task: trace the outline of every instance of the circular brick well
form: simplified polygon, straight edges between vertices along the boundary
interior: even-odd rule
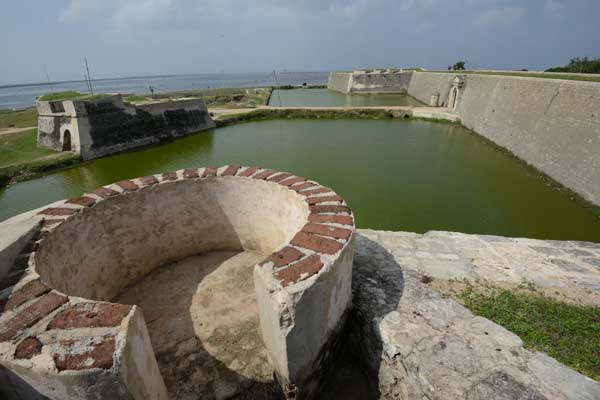
[[[225,397],[251,389],[261,396],[272,390],[272,371],[288,393],[302,394],[324,360],[322,354],[343,323],[351,300],[351,275],[354,223],[352,214],[343,199],[328,188],[292,174],[251,167],[226,166],[219,168],[193,168],[118,182],[41,210],[44,224],[29,259],[28,273],[17,283],[4,309],[15,316],[0,327],[2,356],[8,355],[16,370],[30,368],[19,376],[49,398],[94,398],[99,387],[105,396],[144,398]],[[18,313],[27,312],[24,322]]]

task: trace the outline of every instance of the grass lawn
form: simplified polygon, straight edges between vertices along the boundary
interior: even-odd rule
[[[534,290],[515,292],[498,288],[482,290],[468,284],[466,288],[457,298],[475,314],[485,317],[517,334],[528,348],[544,352],[581,373],[600,381],[600,307],[566,304],[544,296]]]
[[[70,100],[74,99],[97,100],[107,96],[104,94],[98,94],[92,95],[75,91],[66,91],[62,92],[49,93],[45,94],[40,97],[40,100],[45,101]]]
[[[600,74],[597,76],[589,76],[573,74],[569,75],[555,74],[546,73],[542,74],[540,73],[513,71],[505,71],[497,72],[468,70],[464,71],[456,70],[432,70],[423,72],[427,72],[445,73],[462,74],[491,75],[509,76],[528,77],[547,79],[556,79],[580,81],[600,82]]]
[[[46,149],[37,148],[37,128],[23,132],[10,134],[0,135],[0,188],[11,181],[25,176],[29,176],[59,168],[65,166],[74,164],[80,161],[80,157],[74,153],[68,152],[62,152]]]
[[[4,110],[0,110],[0,129],[5,128],[21,128],[28,127],[37,126],[37,110],[34,108],[30,108],[20,111]]]
[[[125,97],[122,99],[126,102],[133,103],[137,103],[151,101],[153,100],[149,97],[138,95],[130,95]]]
[[[57,152],[49,149],[42,149],[37,147],[37,128],[23,132],[10,134],[0,135],[0,167],[3,167],[17,163],[28,162],[41,157],[57,154]]]

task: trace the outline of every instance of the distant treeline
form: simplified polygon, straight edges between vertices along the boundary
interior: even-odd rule
[[[571,59],[569,65],[562,67],[557,67],[546,70],[548,72],[560,72],[581,73],[585,73],[600,74],[600,59],[590,59],[587,57],[577,57]]]

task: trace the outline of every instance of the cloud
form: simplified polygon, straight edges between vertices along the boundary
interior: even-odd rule
[[[175,9],[174,0],[121,0],[114,3],[114,8],[112,16],[110,20],[116,27],[125,28],[132,26],[142,25],[167,19],[172,16]]]
[[[481,13],[475,20],[475,26],[485,29],[506,29],[515,26],[518,21],[526,15],[527,9],[520,7],[507,7],[503,8],[492,8]]]
[[[84,19],[93,17],[111,25],[117,29],[138,27],[138,26],[167,19],[173,15],[176,7],[175,0],[69,0],[68,4],[61,12],[59,16],[60,21],[73,23],[83,21]],[[186,10],[184,2],[180,0],[181,9]]]
[[[100,9],[102,4],[100,0],[70,0],[66,8],[61,11],[59,18],[61,22],[77,22],[81,20],[85,17],[91,16],[97,13]]]
[[[365,14],[368,10],[369,6],[372,6],[373,1],[365,0],[359,0],[341,1],[337,0],[330,3],[329,8],[329,12],[335,17],[351,18],[352,19]]]
[[[564,3],[554,0],[547,0],[545,4],[544,5],[543,10],[545,14],[554,17],[559,17],[563,15],[566,10],[566,6]]]

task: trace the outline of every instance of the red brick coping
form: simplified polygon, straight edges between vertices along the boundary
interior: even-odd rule
[[[173,183],[185,180],[195,180],[199,182],[217,177],[230,177],[234,179],[256,179],[282,186],[294,192],[306,201],[309,211],[306,224],[294,237],[259,265],[272,267],[273,275],[283,289],[298,284],[318,274],[324,267],[332,262],[350,242],[355,228],[353,214],[344,200],[332,190],[307,179],[288,173],[253,167],[226,166],[218,168],[192,168],[121,181],[94,190],[79,197],[63,201],[39,212],[43,219],[42,227],[38,235],[25,250],[17,264],[0,285],[0,357],[5,360],[29,360],[41,354],[45,347],[53,360],[56,373],[64,371],[101,370],[111,369],[117,362],[119,326],[131,318],[133,306],[81,299],[59,292],[46,285],[35,271],[35,252],[41,242],[59,226],[70,218],[116,196],[126,196],[150,186]],[[68,336],[58,331],[69,331]],[[3,346],[6,341],[10,346]]]

